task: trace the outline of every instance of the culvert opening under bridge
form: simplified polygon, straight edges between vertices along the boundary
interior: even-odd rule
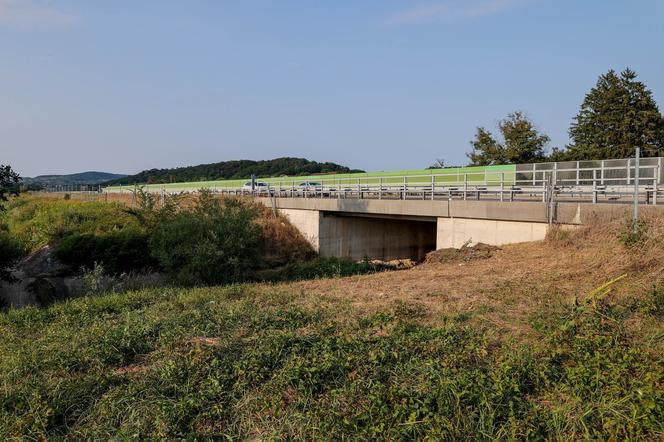
[[[436,249],[437,235],[437,226],[435,218],[382,217],[360,216],[350,214],[323,212],[320,217],[318,243],[320,256],[332,256],[360,260],[366,258],[383,260],[410,259],[416,261],[423,261],[427,253]]]

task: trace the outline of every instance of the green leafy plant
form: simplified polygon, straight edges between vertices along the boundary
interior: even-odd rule
[[[202,190],[193,209],[181,211],[156,226],[150,239],[150,248],[153,256],[157,259],[161,266],[174,276],[178,282],[185,284],[212,284],[236,282],[248,278],[252,270],[258,267],[258,257],[257,248],[261,233],[259,226],[255,223],[256,211],[236,199],[227,199],[222,202],[209,192]]]
[[[633,221],[626,222],[618,237],[619,241],[626,247],[630,248],[641,243],[644,239],[648,237],[649,227],[648,222],[642,219],[640,219],[635,222]]]
[[[154,268],[158,266],[157,261],[150,256],[148,245],[148,234],[139,230],[128,229],[99,235],[87,233],[69,235],[58,242],[55,247],[55,256],[64,263],[76,268],[89,268],[95,263],[102,265],[111,274]]]
[[[258,279],[269,281],[306,280],[311,279],[343,277],[362,274],[368,274],[386,270],[391,270],[394,268],[386,264],[372,262],[367,259],[357,262],[351,260],[331,257],[319,257],[303,262],[290,264],[282,268],[267,272],[263,272]]]
[[[18,261],[23,256],[24,251],[19,242],[9,235],[10,234],[1,228],[0,229],[0,281],[13,281],[10,270]]]
[[[117,285],[114,278],[106,274],[105,270],[103,265],[95,262],[91,269],[84,269],[81,279],[82,281],[82,290],[85,295],[99,295],[105,293],[109,293],[117,291]]]

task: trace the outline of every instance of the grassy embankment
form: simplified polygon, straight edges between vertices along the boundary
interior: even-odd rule
[[[27,255],[47,245],[52,246],[57,257],[64,261],[75,273],[81,267],[92,268],[95,261],[103,265],[106,270],[112,273],[153,270],[161,270],[148,244],[153,231],[163,223],[169,221],[173,214],[161,213],[158,206],[151,211],[142,209],[137,198],[132,201],[112,202],[69,200],[23,196],[10,201],[5,212],[0,213],[0,233],[17,245],[22,255]],[[245,275],[246,279],[266,278],[270,280],[301,279],[327,275],[344,275],[367,272],[370,266],[335,260],[313,259],[315,254],[301,234],[282,216],[276,216],[266,207],[248,201],[244,202],[251,212],[248,216],[259,226],[257,267],[250,270],[263,270],[263,273]],[[186,208],[196,204],[196,197],[177,197],[177,204]]]
[[[546,242],[505,247],[486,259],[423,265],[409,271],[273,285],[261,284],[191,289],[158,289],[73,300],[42,309],[33,308],[0,314],[0,434],[7,437],[158,438],[225,436],[230,438],[359,439],[387,438],[476,439],[661,439],[664,435],[664,293],[662,285],[664,219],[649,219],[647,231],[637,238],[626,237],[624,223],[554,235]]]

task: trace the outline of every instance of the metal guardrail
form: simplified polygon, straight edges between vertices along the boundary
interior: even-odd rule
[[[292,180],[278,182],[252,190],[247,188],[213,188],[212,191],[223,194],[271,197],[305,198],[374,199],[417,199],[421,200],[472,199],[491,199],[499,201],[538,201],[547,202],[553,199],[560,201],[571,201],[586,200],[594,203],[632,201],[634,190],[634,182],[620,177],[614,178],[603,175],[599,169],[591,171],[593,178],[567,179],[558,179],[557,173],[570,171],[561,169],[557,171],[545,171],[536,179],[515,180],[508,176],[510,172],[500,172],[500,179],[488,178],[486,173],[465,173],[459,181],[449,181],[449,175],[414,176],[347,179],[339,179],[334,183],[301,185]],[[658,166],[642,166],[638,171],[651,170],[651,178],[639,178],[638,197],[647,204],[657,204],[661,186],[657,178]],[[609,172],[615,168],[605,168],[604,173]]]
[[[302,182],[296,178],[272,180],[265,186],[259,186],[253,189],[246,187],[222,187],[212,186],[207,189],[220,194],[299,198],[412,199],[428,200],[467,199],[491,199],[501,201],[555,201],[624,202],[633,201],[635,192],[635,167],[632,159],[555,163],[543,163],[516,165],[513,171],[450,172],[400,176],[323,177],[319,180]],[[657,204],[662,186],[662,158],[643,158],[639,164],[636,191],[637,198],[647,204]],[[153,192],[172,193],[191,192],[191,189],[167,189],[158,185],[147,185],[143,189]]]

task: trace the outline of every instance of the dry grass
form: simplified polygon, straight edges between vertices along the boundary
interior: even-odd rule
[[[259,203],[247,199],[246,203],[254,208],[259,214],[256,221],[261,228],[263,233],[260,246],[261,252],[261,256],[265,259],[269,266],[281,265],[290,262],[302,261],[314,257],[315,253],[312,247],[298,230],[290,223],[286,217],[278,213],[273,213],[272,210]]]
[[[352,306],[353,310],[369,314],[392,308],[398,303],[420,306],[424,309],[423,322],[437,325],[458,318],[485,325],[499,335],[507,334],[517,339],[537,338],[538,334],[531,323],[533,315],[560,312],[578,299],[582,299],[595,288],[623,274],[628,276],[615,285],[607,302],[637,298],[664,281],[664,218],[646,214],[645,220],[649,228],[648,234],[636,245],[627,248],[620,240],[620,236],[629,230],[629,220],[596,221],[574,230],[553,230],[545,241],[504,246],[486,259],[440,263],[426,263],[410,270],[334,279],[307,281],[281,285],[276,289],[301,294],[299,303],[319,306],[323,303],[344,300]]]

